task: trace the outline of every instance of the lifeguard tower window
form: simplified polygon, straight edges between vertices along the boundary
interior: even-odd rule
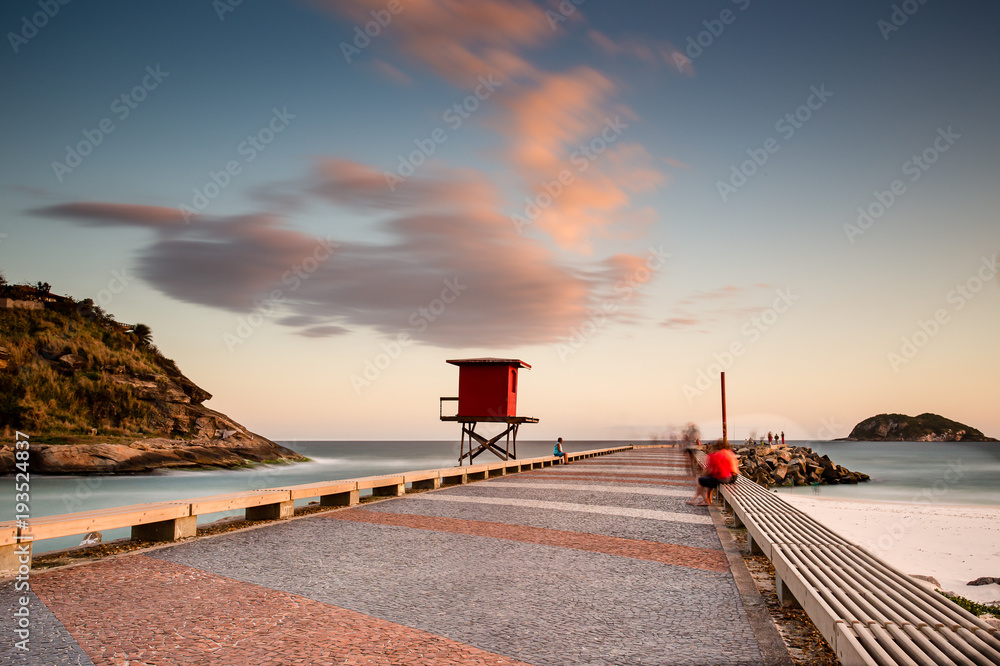
[[[511,376],[511,392],[516,394],[517,390],[517,373],[515,369],[511,368],[510,372]]]

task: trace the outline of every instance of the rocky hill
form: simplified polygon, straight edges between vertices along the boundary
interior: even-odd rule
[[[250,431],[228,417],[203,405],[212,395],[195,384],[151,343],[149,327],[122,325],[88,300],[79,302],[25,286],[8,287],[0,295],[0,430],[5,434],[0,451],[0,475],[14,472],[14,430],[30,435],[30,472],[40,474],[121,473],[147,472],[154,469],[210,466],[235,467],[257,462],[305,460],[300,455]]]
[[[964,441],[984,442],[998,440],[986,436],[980,431],[970,426],[930,413],[924,413],[915,417],[899,414],[882,414],[868,418],[856,425],[848,437],[843,438],[847,441],[931,441],[935,442]]]

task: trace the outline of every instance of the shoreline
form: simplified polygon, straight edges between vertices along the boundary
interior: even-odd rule
[[[1000,572],[1000,506],[916,503],[816,497],[785,493],[780,495],[786,501],[844,537],[908,575],[931,576],[939,582],[941,589],[983,604],[1000,604],[1000,585],[968,586],[967,582],[983,576],[996,577]]]

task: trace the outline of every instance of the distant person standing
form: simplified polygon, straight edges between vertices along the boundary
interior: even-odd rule
[[[784,431],[781,431],[781,443],[784,447],[785,443],[785,435]]]
[[[701,468],[697,461],[698,454],[702,451],[702,444],[700,438],[700,432],[697,426],[690,421],[687,425],[683,434],[683,443],[688,460],[689,469],[691,476],[696,477],[700,474]]]
[[[773,438],[772,433],[770,430],[768,433],[768,443],[770,446],[773,442]]]
[[[568,455],[565,451],[563,447],[563,439],[560,437],[554,447],[553,451],[553,455],[557,457],[561,456],[563,459],[563,464],[566,465],[568,464]]]

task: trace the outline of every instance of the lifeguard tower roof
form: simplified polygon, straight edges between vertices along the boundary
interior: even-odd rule
[[[482,358],[448,360],[447,363],[459,366],[477,364],[483,364],[512,365],[519,368],[526,368],[531,369],[530,365],[518,359],[506,359],[486,357]]]
[[[528,364],[518,359],[487,358],[477,358],[448,360],[447,363],[459,366],[458,417],[466,417],[468,421],[503,421],[517,417],[516,410],[518,379],[518,373],[521,368],[531,368]]]

